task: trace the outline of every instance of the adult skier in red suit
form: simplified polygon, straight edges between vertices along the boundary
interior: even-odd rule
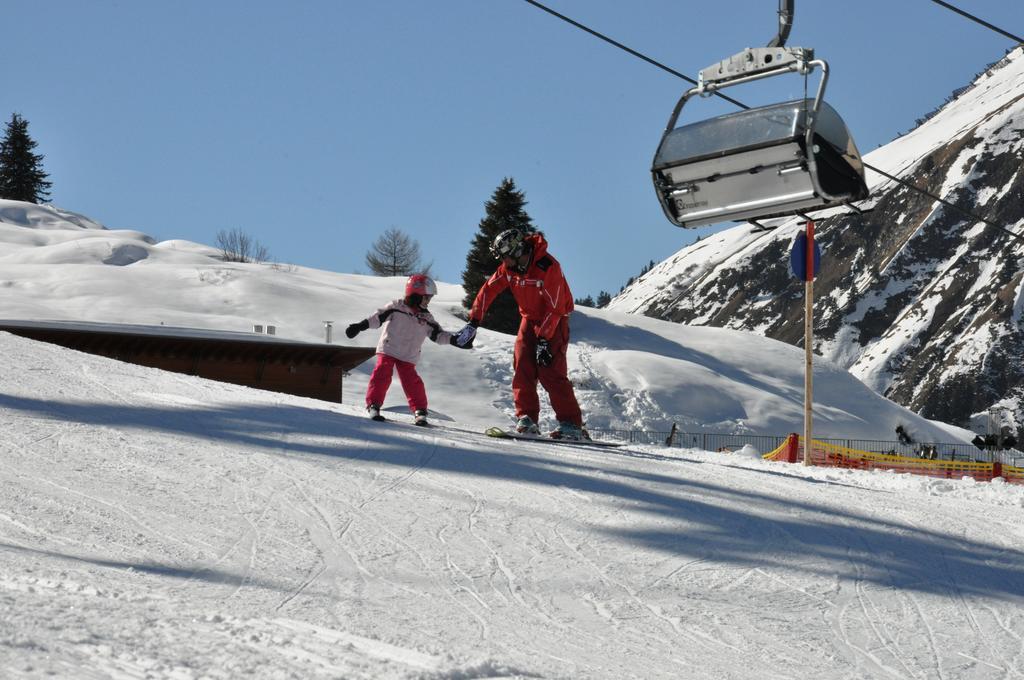
[[[574,307],[572,294],[558,262],[547,250],[548,244],[541,233],[524,233],[517,229],[510,229],[498,234],[490,249],[500,261],[499,267],[480,289],[472,306],[469,325],[461,331],[456,342],[471,342],[476,328],[483,319],[490,305],[502,291],[509,289],[517,303],[522,318],[519,328],[514,351],[513,397],[517,419],[516,430],[521,433],[540,434],[538,428],[540,404],[537,388],[538,380],[548,394],[559,425],[550,435],[555,438],[574,439],[586,438],[582,416],[572,385],[567,376],[567,351],[570,334],[568,318]]]

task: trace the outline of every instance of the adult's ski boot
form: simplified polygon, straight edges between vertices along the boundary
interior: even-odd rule
[[[550,433],[549,436],[554,439],[573,441],[581,441],[590,439],[588,433],[580,426],[567,421],[561,421],[558,428]]]
[[[515,432],[520,434],[539,435],[540,431],[538,425],[528,416],[523,415],[519,418],[515,427]]]

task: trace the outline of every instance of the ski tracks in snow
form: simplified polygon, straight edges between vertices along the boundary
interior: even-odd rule
[[[805,568],[836,575],[835,588],[823,598],[816,593],[805,593],[822,604],[815,608],[832,635],[831,643],[848,664],[871,677],[929,679],[997,677],[1021,678],[1022,636],[1003,620],[1023,618],[1012,602],[999,609],[989,599],[966,593],[960,583],[977,581],[977,575],[965,572],[962,563],[954,567],[947,556],[949,536],[969,535],[973,523],[985,523],[985,516],[962,509],[955,515],[945,515],[926,525],[901,520],[900,497],[887,494],[874,507],[855,507],[857,495],[837,484],[832,512],[793,509],[789,512],[798,525],[813,526],[818,539],[844,550],[830,558],[818,548],[810,552],[819,556]],[[790,522],[772,525],[783,546],[789,540],[797,544],[806,539],[785,529]],[[976,608],[992,618],[996,625],[983,625],[976,620]],[[785,490],[777,481],[767,478],[763,491]],[[915,558],[932,551],[939,559],[918,562]],[[903,540],[921,544],[902,553]],[[1006,633],[999,640],[993,639],[993,629]],[[963,556],[976,549],[962,545]]]

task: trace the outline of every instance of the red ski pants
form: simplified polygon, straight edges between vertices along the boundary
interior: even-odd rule
[[[425,386],[413,363],[403,361],[382,353],[377,353],[377,362],[371,374],[367,388],[366,399],[367,406],[374,404],[382,407],[393,377],[393,372],[397,370],[401,384],[408,401],[409,406],[412,411],[427,410],[428,406]]]
[[[567,318],[563,318],[557,327],[553,337],[549,339],[549,348],[553,356],[553,362],[547,367],[539,366],[536,359],[537,336],[534,331],[533,322],[523,317],[518,333],[514,351],[514,374],[512,383],[513,397],[517,417],[529,416],[535,423],[539,422],[540,404],[537,389],[538,380],[548,394],[557,420],[582,426],[582,415],[572,385],[567,376],[567,351],[569,340],[569,327]]]

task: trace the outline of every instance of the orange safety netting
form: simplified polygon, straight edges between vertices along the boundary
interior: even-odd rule
[[[816,466],[836,467],[869,470],[886,470],[942,478],[958,479],[964,477],[970,477],[980,482],[987,482],[1001,476],[1007,483],[1024,484],[1024,468],[993,463],[921,459],[857,450],[814,440],[811,450],[811,463]],[[763,456],[767,460],[794,462],[802,462],[804,455],[803,438],[793,434],[779,447]]]

